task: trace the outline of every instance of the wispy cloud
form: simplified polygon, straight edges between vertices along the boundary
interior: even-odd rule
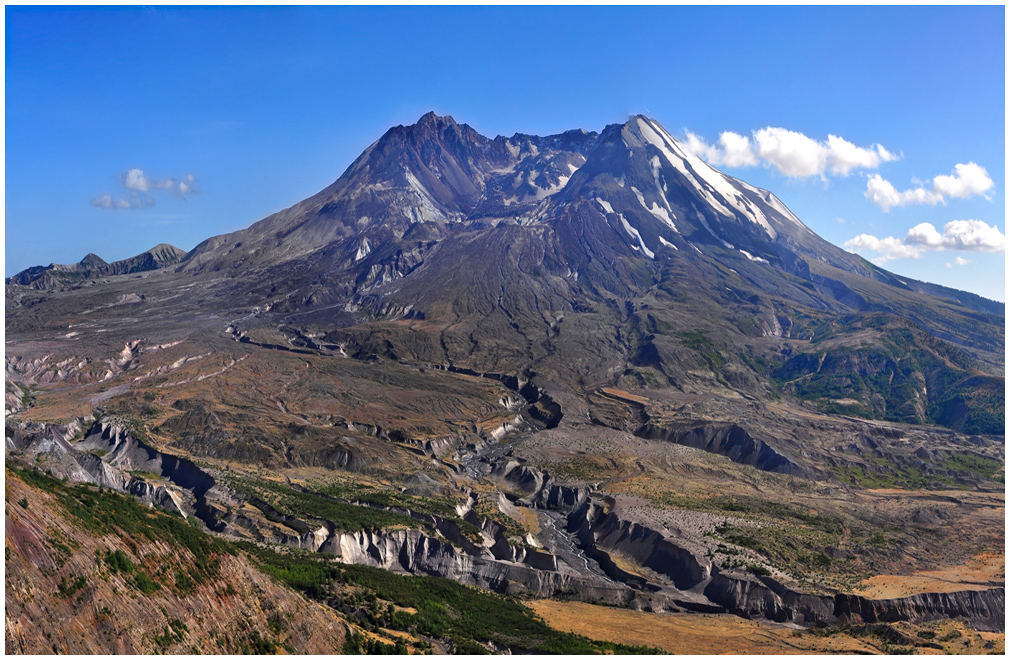
[[[874,175],[869,178],[865,195],[870,201],[879,206],[886,212],[893,207],[914,204],[926,204],[933,205],[946,203],[946,198],[966,198],[976,195],[982,195],[989,199],[988,192],[995,186],[985,168],[973,162],[956,164],[950,175],[939,175],[933,178],[931,187],[927,188],[924,185],[898,192],[892,184],[878,175]]]
[[[949,250],[967,252],[982,252],[1001,253],[1005,252],[1006,238],[995,224],[991,226],[980,220],[956,220],[946,223],[941,234],[931,223],[921,223],[909,229],[904,239],[892,237],[881,238],[868,234],[861,234],[844,243],[844,247],[853,252],[869,251],[878,255],[871,260],[878,265],[894,259],[907,258],[919,258],[923,252]],[[959,265],[968,264],[968,260],[958,256],[954,261]]]
[[[877,169],[882,163],[897,160],[899,156],[878,144],[867,147],[861,147],[839,136],[831,135],[824,141],[816,140],[798,132],[779,127],[764,127],[747,136],[728,131],[722,133],[717,144],[710,145],[697,135],[686,131],[685,147],[711,164],[733,167],[749,167],[761,164],[774,168],[788,177],[801,178],[816,176],[824,178],[826,174],[844,177],[858,169]]]
[[[963,266],[969,264],[970,260],[967,259],[960,256],[957,256],[953,262],[947,262],[946,265],[947,268],[952,268],[955,264],[958,266]]]
[[[130,200],[122,198],[115,198],[111,195],[103,195],[92,200],[93,205],[100,208],[111,209],[126,209],[135,208],[133,200]]]
[[[195,184],[196,180],[194,176],[190,174],[182,178],[171,177],[158,179],[147,176],[144,171],[138,168],[132,168],[121,176],[122,184],[125,192],[120,195],[105,194],[93,199],[91,204],[98,208],[113,210],[123,210],[138,209],[155,205],[156,201],[153,195],[158,192],[168,192],[178,199],[183,199],[187,196],[196,193]]]

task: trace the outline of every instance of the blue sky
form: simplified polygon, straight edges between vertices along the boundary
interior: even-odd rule
[[[488,136],[518,132],[546,134],[577,127],[596,130],[640,112],[655,118],[677,137],[692,133],[725,172],[775,192],[806,224],[831,242],[857,249],[897,273],[1005,300],[1004,7],[687,8],[467,8],[6,8],[6,276],[34,264],[71,263],[93,251],[109,261],[131,256],[164,241],[189,250],[206,237],[247,226],[324,188],[391,125],[412,123],[427,110],[452,115]]]

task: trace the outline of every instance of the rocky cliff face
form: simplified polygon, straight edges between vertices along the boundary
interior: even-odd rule
[[[660,439],[726,456],[736,462],[756,467],[763,470],[809,478],[814,475],[811,470],[800,465],[762,440],[754,437],[741,426],[734,424],[712,424],[691,428],[670,428],[648,423],[635,430],[635,434],[648,439]]]
[[[590,500],[568,515],[569,527],[588,556],[596,560],[611,578],[646,594],[657,594],[656,604],[665,602],[694,611],[729,612],[741,616],[809,626],[903,621],[918,622],[965,617],[978,630],[1004,631],[1005,594],[1003,587],[985,590],[944,593],[926,593],[899,599],[873,600],[851,595],[817,596],[796,591],[769,577],[743,576],[737,572],[727,573],[716,568],[695,544],[622,519]],[[621,569],[609,556],[614,551],[668,579],[679,593]]]
[[[865,623],[908,621],[914,622],[958,618],[965,618],[978,630],[1003,632],[1005,628],[1005,587],[983,590],[962,591],[943,593],[926,593],[898,599],[871,600],[857,596],[840,594],[835,597],[835,615],[845,622]]]

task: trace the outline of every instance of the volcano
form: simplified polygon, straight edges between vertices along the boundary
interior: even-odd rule
[[[412,125],[390,128],[326,189],[243,230],[206,239],[187,254],[166,244],[112,265],[92,254],[76,265],[31,268],[6,280],[6,432],[9,459],[78,481],[100,484],[193,519],[223,537],[292,546],[395,572],[433,575],[520,597],[562,597],[660,611],[727,612],[805,625],[962,618],[980,629],[1003,629],[1003,582],[954,581],[937,594],[911,586],[889,601],[851,590],[866,574],[900,584],[921,567],[960,569],[1002,541],[1004,437],[1005,306],[972,294],[895,275],[820,238],[774,194],[722,173],[693,154],[654,119],[639,115],[601,130],[486,138],[467,125],[429,112]]]

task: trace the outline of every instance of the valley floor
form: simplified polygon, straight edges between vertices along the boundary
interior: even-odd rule
[[[539,600],[528,604],[553,628],[606,640],[657,646],[667,653],[681,655],[712,654],[818,654],[973,653],[1004,653],[1005,633],[975,632],[951,621],[941,625],[864,626],[843,632],[837,629],[822,632],[753,621],[730,615],[637,612],[586,603]],[[899,642],[930,643],[942,647],[914,646]],[[932,641],[949,637],[944,643]]]

